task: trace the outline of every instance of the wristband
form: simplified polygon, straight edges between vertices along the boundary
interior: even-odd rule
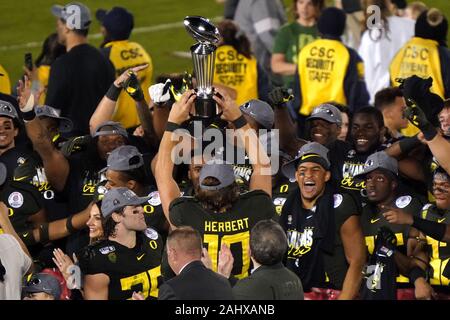
[[[122,87],[116,87],[114,83],[113,83],[108,90],[105,95],[105,96],[111,100],[116,101],[117,101],[118,98],[121,92]]]
[[[168,121],[166,125],[165,131],[169,132],[173,132],[179,128],[180,128],[180,125],[176,123],[172,122],[170,122]]]
[[[247,124],[247,120],[245,119],[244,115],[241,115],[240,117],[233,121],[232,122],[235,127],[235,129],[239,129],[246,125]]]
[[[400,149],[403,154],[407,154],[408,153],[417,146],[420,145],[420,141],[417,136],[416,134],[415,136],[411,137],[407,137],[402,139],[399,141],[399,145]]]
[[[70,235],[71,234],[72,234],[76,232],[77,230],[74,228],[72,223],[73,215],[69,216],[66,220],[66,228]]]
[[[419,267],[415,266],[409,273],[409,275],[410,283],[414,284],[414,283],[418,278],[422,277],[426,279],[426,275],[424,270],[423,270]]]
[[[36,116],[36,115],[34,111],[35,110],[30,110],[32,111],[25,112],[21,111],[22,119],[26,122],[32,121]]]
[[[436,240],[440,241],[444,238],[446,231],[446,224],[434,222],[426,220],[413,216],[413,222],[412,226],[420,231],[433,238]]]

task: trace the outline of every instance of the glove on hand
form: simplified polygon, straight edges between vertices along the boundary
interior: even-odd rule
[[[153,85],[148,88],[150,97],[154,103],[159,104],[163,104],[170,100],[170,87],[172,84],[170,79],[167,79],[165,83],[160,83]]]
[[[136,101],[138,102],[144,100],[145,98],[138,79],[136,75],[131,71],[129,73],[129,78],[123,83],[123,87],[126,92]]]

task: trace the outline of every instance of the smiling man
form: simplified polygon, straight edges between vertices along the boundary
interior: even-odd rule
[[[155,230],[146,226],[142,205],[148,201],[151,197],[139,197],[133,192],[126,188],[116,188],[107,192],[102,201],[101,210],[103,227],[105,239],[88,248],[80,259],[80,266],[84,276],[84,298],[88,300],[121,300],[130,299],[134,291],[141,292],[144,298],[157,298],[159,284],[161,280],[161,258],[163,247],[162,239]]]
[[[280,222],[287,235],[288,241],[288,248],[286,266],[300,277],[305,293],[305,299],[318,300],[353,299],[357,295],[361,279],[362,267],[366,259],[362,232],[359,220],[359,214],[356,203],[348,194],[334,194],[329,183],[331,176],[328,149],[314,141],[303,146],[295,159],[285,164],[282,169],[286,176],[295,176],[298,186],[288,197],[283,207]]]
[[[375,239],[379,229],[386,226],[394,233],[397,240],[395,261],[399,272],[388,276],[392,278],[392,284],[397,286],[397,300],[426,299],[431,298],[431,289],[425,279],[425,273],[421,270],[426,268],[428,264],[428,259],[424,249],[423,243],[417,240],[420,235],[416,229],[406,225],[395,225],[388,222],[382,214],[388,210],[400,210],[410,215],[419,215],[421,204],[414,195],[402,195],[398,193],[398,162],[383,151],[374,153],[368,157],[360,176],[365,179],[366,190],[368,203],[362,208],[361,222],[366,244],[369,254],[373,254],[375,245]]]

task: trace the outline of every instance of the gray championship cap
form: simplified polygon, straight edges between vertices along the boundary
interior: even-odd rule
[[[61,287],[58,279],[50,274],[44,273],[38,273],[33,275],[23,288],[24,293],[35,293],[44,292],[48,294],[53,296],[56,300],[60,300],[61,291]]]
[[[200,187],[205,190],[218,190],[226,187],[232,184],[235,180],[234,170],[232,165],[216,159],[214,159],[207,162],[201,169],[199,177]],[[219,181],[219,185],[212,186],[204,185],[204,180],[209,177],[213,177]]]
[[[302,146],[298,152],[297,156],[292,160],[288,162],[282,167],[282,171],[285,176],[290,179],[295,179],[295,173],[299,164],[306,162],[312,162],[320,164],[325,170],[329,170],[330,166],[330,162],[328,156],[328,149],[322,145],[316,142],[311,142]]]
[[[363,177],[369,173],[377,169],[383,169],[390,172],[395,175],[398,175],[398,163],[396,159],[387,155],[387,153],[383,151],[379,151],[381,152],[376,152],[370,155],[367,159],[364,165],[363,171],[362,171],[354,176],[361,176]]]
[[[36,107],[35,108],[34,110],[37,117],[46,117],[53,118],[59,121],[59,131],[63,133],[72,131],[73,126],[73,122],[68,118],[64,117],[60,117],[58,111],[55,109],[49,106],[45,105],[41,105]]]
[[[53,5],[51,9],[52,14],[57,17],[65,21],[67,27],[72,30],[87,30],[91,22],[91,16],[89,8],[83,4],[79,2],[72,2],[64,6],[58,5]]]
[[[109,155],[107,161],[107,167],[102,170],[103,171],[107,169],[118,171],[126,171],[141,167],[144,163],[143,156],[135,146],[127,145],[123,145],[113,150]]]
[[[267,103],[263,101],[255,99],[252,99],[240,106],[241,112],[249,116],[255,120],[259,124],[263,127],[267,129],[272,129],[274,122],[274,112],[271,106]]]
[[[125,128],[118,122],[110,121],[106,121],[98,126],[95,130],[93,137],[96,137],[106,135],[115,135],[113,134],[124,136],[122,137],[128,138],[128,134]]]
[[[342,118],[340,110],[334,106],[330,104],[322,104],[318,106],[312,111],[312,112],[311,116],[307,118],[308,122],[310,120],[317,119],[321,119],[331,123],[337,124],[339,126],[343,125],[342,124]]]
[[[104,196],[102,201],[101,210],[102,215],[105,219],[114,212],[118,211],[126,206],[136,206],[141,205],[147,202],[151,197],[139,197],[132,191],[127,188],[121,187],[109,190]]]
[[[0,100],[0,116],[5,116],[14,119],[19,119],[17,111],[11,103],[3,100]]]

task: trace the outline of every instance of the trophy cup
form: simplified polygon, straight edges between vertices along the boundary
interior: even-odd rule
[[[184,24],[187,32],[198,42],[190,47],[192,57],[197,85],[196,91],[197,97],[195,101],[195,114],[190,116],[195,120],[210,121],[217,116],[217,107],[215,102],[212,98],[214,94],[214,89],[212,85],[213,80],[216,44],[220,41],[220,35],[218,29],[206,18],[199,16],[187,16],[184,20]]]

